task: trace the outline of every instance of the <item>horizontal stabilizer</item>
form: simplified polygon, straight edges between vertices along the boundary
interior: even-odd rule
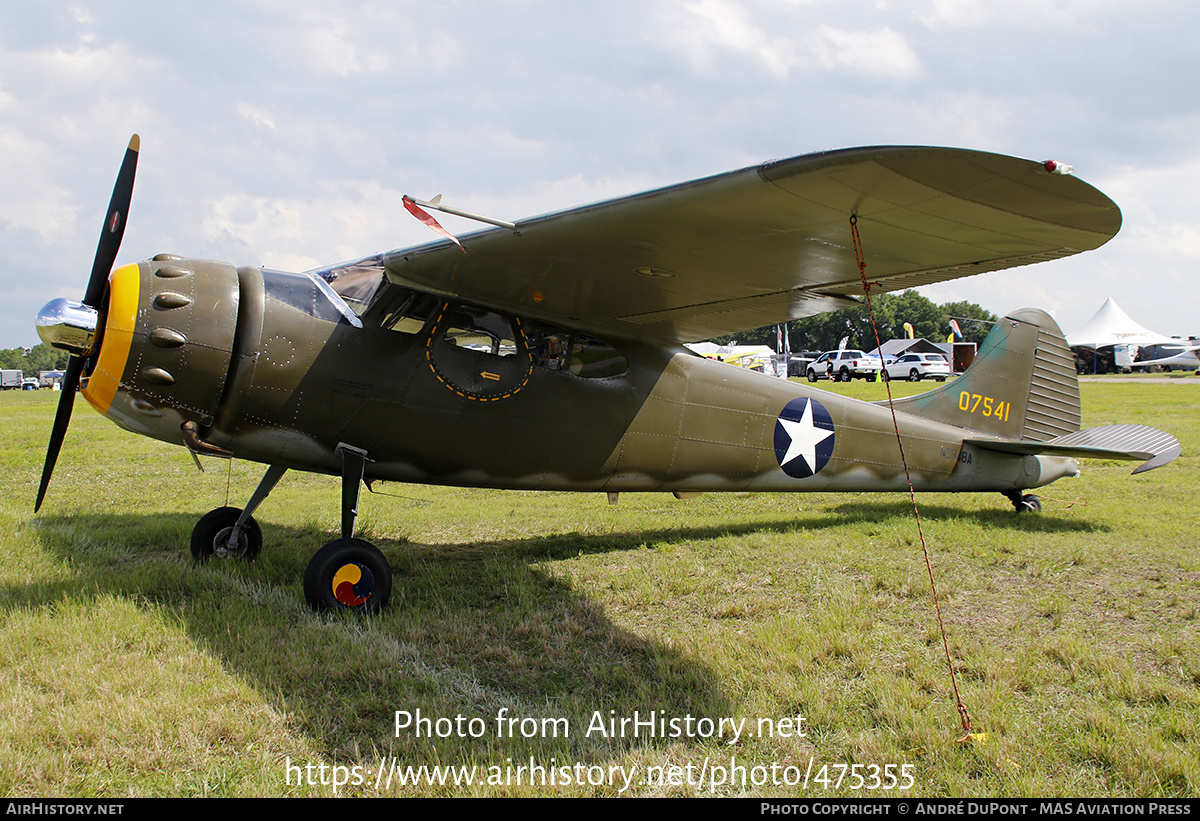
[[[1181,448],[1177,440],[1169,434],[1151,427],[1125,424],[1105,426],[1076,431],[1045,442],[981,439],[967,439],[964,443],[980,448],[1006,453],[1028,455],[1044,454],[1083,458],[1096,458],[1146,461],[1132,472],[1136,475],[1167,464],[1180,455]]]

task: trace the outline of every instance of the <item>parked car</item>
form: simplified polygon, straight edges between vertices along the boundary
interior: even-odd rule
[[[868,381],[876,381],[881,367],[880,360],[867,354],[863,350],[846,349],[842,350],[825,352],[807,367],[806,374],[809,382],[814,382],[827,377],[835,381],[849,382],[854,378],[862,378]]]
[[[21,384],[22,390],[39,390],[39,383],[37,379],[32,377],[27,377],[23,379]]]
[[[913,382],[920,381],[925,378],[932,378],[939,382],[944,382],[951,373],[951,366],[943,355],[931,353],[910,353],[901,356],[884,366],[885,379],[906,379]]]

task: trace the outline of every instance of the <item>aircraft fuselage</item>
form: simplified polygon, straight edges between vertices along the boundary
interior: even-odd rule
[[[339,444],[367,452],[366,479],[500,488],[587,491],[860,491],[908,488],[889,408],[698,357],[685,349],[630,338],[598,340],[579,332],[420,293],[383,321],[358,319],[327,285],[308,275],[291,275],[197,260],[162,257],[114,271],[101,358],[93,366],[83,393],[96,408],[126,429],[196,450],[301,470],[340,473]],[[1002,491],[1037,487],[1078,471],[1074,459],[1051,456],[1015,456],[964,446],[965,428],[905,413],[896,414],[913,486],[924,491]],[[999,395],[987,398],[991,408],[1013,400]]]

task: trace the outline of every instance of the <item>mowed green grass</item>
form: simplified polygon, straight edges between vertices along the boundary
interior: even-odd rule
[[[289,474],[259,511],[266,547],[256,563],[192,563],[188,534],[201,514],[226,502],[242,506],[261,476],[261,466],[208,460],[202,475],[184,450],[126,434],[79,401],[46,505],[35,517],[32,507],[57,393],[0,393],[0,706],[0,794],[7,796],[334,795],[333,784],[306,785],[286,764],[358,767],[359,784],[338,785],[339,795],[616,795],[623,785],[612,767],[638,772],[628,795],[1196,796],[1200,791],[1200,381],[1156,383],[1084,382],[1085,426],[1133,421],[1168,429],[1182,441],[1185,455],[1164,469],[1131,478],[1129,463],[1085,462],[1083,476],[1044,488],[1044,513],[1017,517],[999,494],[918,495],[961,690],[979,738],[963,743],[911,507],[906,495],[708,495],[682,502],[664,494],[626,494],[612,507],[603,496],[383,485],[363,497],[360,534],[380,546],[397,574],[390,610],[370,620],[313,615],[304,602],[300,583],[307,560],[339,527],[339,484],[335,478]],[[594,714],[619,719],[654,710],[659,717],[747,720],[742,738],[604,736],[586,732]],[[375,780],[379,760],[404,765],[476,765],[505,783],[414,786]],[[487,731],[439,738],[394,731],[394,713],[419,711],[427,719],[479,719]],[[593,776],[581,785],[544,770],[537,785],[505,768],[531,764]],[[501,713],[527,721],[530,738],[499,736],[495,718]],[[821,385],[871,400],[884,396],[883,384]],[[803,737],[777,722],[773,738],[757,722],[802,716]],[[903,764],[913,779],[910,790],[882,789]],[[897,394],[932,387],[894,384]]]

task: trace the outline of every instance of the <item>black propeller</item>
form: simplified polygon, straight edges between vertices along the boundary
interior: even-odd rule
[[[92,354],[96,319],[109,277],[121,244],[132,195],[140,142],[139,136],[135,134],[131,138],[115,183],[90,276],[81,306],[58,299],[47,305],[39,315],[38,332],[50,345],[71,351],[48,447],[34,512],[40,509],[70,421],[74,398],[79,386],[86,357]],[[86,333],[84,343],[65,344],[64,339],[77,340],[85,329],[79,327],[78,316],[90,308],[93,316],[90,333]],[[63,308],[74,313],[75,322],[68,323],[57,318],[64,313]],[[66,333],[56,336],[55,328],[66,329]]]

